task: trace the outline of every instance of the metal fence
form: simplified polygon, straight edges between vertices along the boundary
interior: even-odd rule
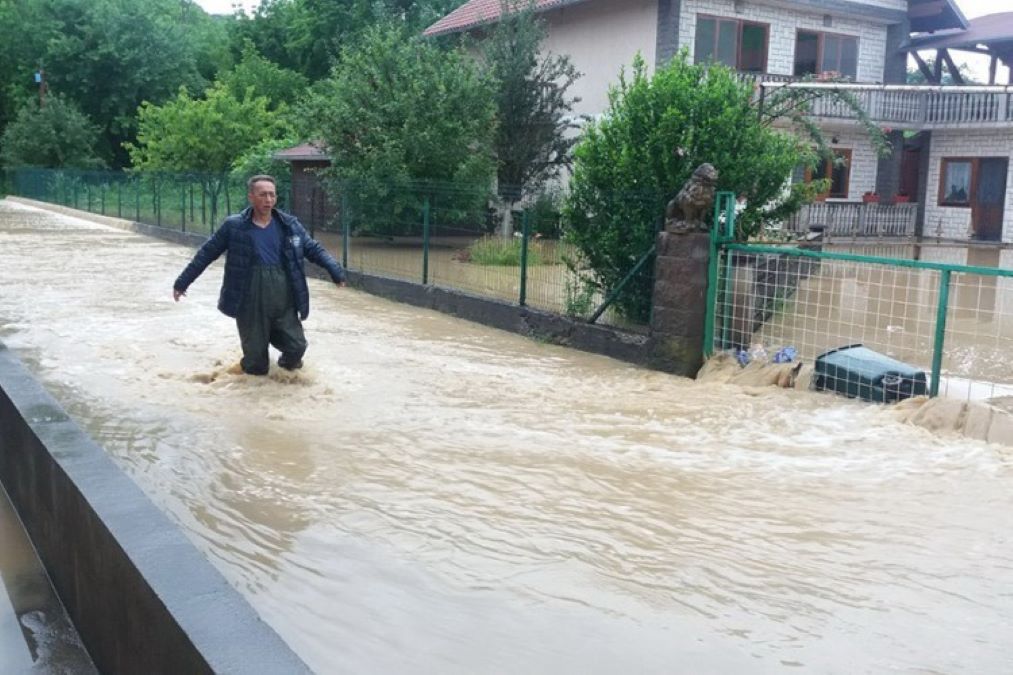
[[[823,233],[824,237],[865,238],[872,237],[887,238],[910,238],[915,236],[918,204],[909,202],[890,204],[855,202],[814,202],[805,206],[785,221],[785,229],[798,234],[803,234],[814,230]]]
[[[745,350],[760,355],[773,355],[782,348],[793,347],[804,361],[813,362],[820,354],[857,343],[924,370],[928,375],[931,394],[974,400],[1013,393],[1013,251],[994,249],[996,267],[887,257],[822,250],[821,244],[777,246],[736,243],[715,228],[711,285],[714,291],[709,299],[706,351]],[[722,206],[722,220],[734,223],[734,210]]]
[[[608,302],[609,289],[603,289],[577,249],[561,239],[560,197],[530,200],[513,212],[513,237],[496,233],[499,222],[490,188],[421,181],[377,183],[345,182],[328,190],[333,215],[311,228],[311,234],[353,271],[455,290],[634,331],[645,332],[647,319],[626,317],[621,307]],[[226,177],[191,174],[97,172],[27,169],[12,171],[10,194],[183,231],[211,233],[226,215],[246,207],[246,183]],[[653,258],[649,256],[629,274],[643,288],[650,288],[653,278]],[[286,185],[279,185],[280,208],[289,193]]]

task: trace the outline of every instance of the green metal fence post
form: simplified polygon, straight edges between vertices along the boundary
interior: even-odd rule
[[[135,192],[135,222],[140,222],[140,177],[138,176],[133,179],[134,188]]]
[[[349,209],[349,201],[347,195],[347,188],[343,188],[341,196],[340,214],[342,227],[342,265],[348,270],[349,244],[351,217]]]
[[[101,214],[105,215],[106,211],[105,207],[106,187],[106,183],[103,181],[100,185],[100,194]]]
[[[725,276],[722,297],[723,314],[722,327],[722,346],[726,349],[729,342],[728,336],[732,317],[730,307],[733,302],[730,290],[734,277],[733,261],[731,255],[727,255],[725,262]],[[725,192],[725,203],[726,241],[734,241],[736,229],[735,216],[735,207],[736,201],[735,194],[731,192]]]
[[[527,208],[522,211],[522,234],[520,258],[520,278],[519,301],[519,306],[525,306],[526,302],[527,270],[528,255],[529,235],[529,212]]]
[[[181,180],[180,184],[181,200],[181,231],[186,233],[186,183]]]
[[[91,201],[90,182],[86,179],[85,183],[86,193],[86,210],[89,212],[92,212]]]
[[[429,196],[424,197],[423,212],[423,262],[422,281],[423,285],[428,284],[429,260],[430,232],[430,201]]]
[[[722,203],[731,192],[719,192],[716,196],[714,203],[712,226],[710,230],[710,239],[708,269],[708,279],[706,297],[706,305],[703,352],[705,358],[710,357],[714,351],[714,329],[719,280],[719,263],[721,232],[720,216],[723,210]]]
[[[155,175],[155,189],[154,193],[156,217],[156,223],[158,226],[162,226],[161,199],[161,190],[162,184],[160,175]]]
[[[939,389],[942,360],[944,345],[951,274],[951,270],[943,270],[941,274],[936,317],[932,364],[930,387],[930,396],[934,397],[938,395]]]
[[[122,218],[122,179],[117,181],[117,217]]]

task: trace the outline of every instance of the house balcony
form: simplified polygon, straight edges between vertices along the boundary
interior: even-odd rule
[[[909,238],[914,236],[917,217],[918,204],[905,202],[890,204],[855,202],[815,202],[805,206],[784,223],[785,229],[798,234],[804,234],[811,231],[821,231],[825,238],[843,237],[848,238],[865,238],[872,237],[895,238]]]
[[[815,92],[834,89],[850,93],[874,123],[881,126],[903,130],[1013,127],[1013,86],[901,85],[863,84],[789,81],[787,76],[765,76],[756,79],[760,98],[767,99],[778,89],[786,87]],[[850,107],[830,98],[817,98],[812,103],[812,117],[826,121],[857,121],[857,116]]]

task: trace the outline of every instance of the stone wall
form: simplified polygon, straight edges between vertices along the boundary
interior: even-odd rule
[[[0,342],[0,482],[6,490],[84,644],[100,673],[309,673],[305,665],[150,500],[75,423]]]

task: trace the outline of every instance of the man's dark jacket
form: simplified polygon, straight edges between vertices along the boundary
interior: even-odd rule
[[[210,264],[228,250],[218,306],[219,311],[233,318],[237,317],[251,282],[252,270],[258,260],[250,230],[257,226],[252,223],[253,209],[249,207],[241,213],[227,217],[222,225],[198,251],[174,283],[174,290],[184,292]],[[296,308],[302,320],[309,314],[309,293],[304,270],[304,258],[327,270],[334,282],[345,281],[345,273],[340,264],[316,241],[309,236],[305,228],[294,216],[274,209],[272,214],[283,229],[282,261],[291,285]]]

